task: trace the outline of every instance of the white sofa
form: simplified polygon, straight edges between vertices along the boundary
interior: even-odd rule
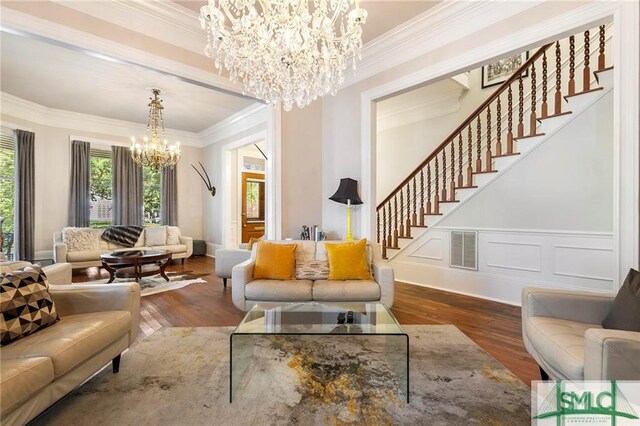
[[[70,249],[65,241],[64,229],[62,232],[55,232],[53,236],[54,257],[55,263],[70,263],[73,269],[90,267],[102,265],[100,255],[117,250],[126,250],[127,248],[100,239],[103,229],[79,228],[91,234],[94,243],[92,248],[87,250],[76,250]],[[146,227],[133,248],[151,248],[169,250],[172,254],[172,259],[182,259],[183,264],[185,258],[191,257],[193,251],[193,238],[179,235],[179,240],[180,244],[151,245],[147,245],[145,235]]]
[[[242,310],[248,311],[257,303],[272,302],[307,302],[311,301],[328,302],[380,302],[391,308],[393,303],[394,293],[394,276],[393,269],[381,259],[379,250],[367,246],[373,273],[373,280],[358,280],[332,281],[324,279],[266,280],[253,280],[253,273],[257,245],[255,245],[249,259],[233,267],[232,274],[232,298],[235,306]],[[324,241],[274,241],[272,242],[287,244],[294,243],[298,244],[296,252],[296,263],[302,259],[321,261],[327,261],[327,254]],[[327,241],[331,243],[341,243],[337,241]]]

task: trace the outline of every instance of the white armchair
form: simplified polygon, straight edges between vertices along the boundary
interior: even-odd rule
[[[522,333],[526,348],[539,365],[543,380],[550,378],[569,380],[640,380],[640,333],[602,328],[601,324],[613,305],[615,294],[594,293],[531,288],[525,288],[522,293]]]
[[[56,264],[45,266],[42,268],[46,275],[49,283],[58,285],[71,284],[72,280],[72,268],[70,263],[57,263]],[[0,272],[5,271],[10,271],[22,268],[31,265],[31,262],[21,261],[6,261],[4,262],[0,262]]]

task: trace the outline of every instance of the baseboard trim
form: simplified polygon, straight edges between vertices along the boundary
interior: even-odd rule
[[[425,284],[407,280],[402,280],[396,279],[395,282],[418,286],[447,292],[472,297],[478,299],[488,300],[512,306],[520,307],[520,304],[516,303],[503,299],[494,298],[466,292],[444,287]]]

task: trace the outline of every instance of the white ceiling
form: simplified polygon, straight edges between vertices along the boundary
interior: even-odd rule
[[[365,43],[379,36],[436,5],[441,1],[413,0],[405,1],[403,0],[361,0],[359,5],[368,11],[367,23],[363,27],[363,42]],[[191,10],[199,14],[201,7],[208,3],[206,0],[173,0],[174,2]]]
[[[78,51],[50,44],[42,41],[2,32],[0,51],[2,57],[0,87],[1,91],[47,107],[146,124],[149,110],[147,105],[151,92],[147,88],[158,87],[164,90],[163,95],[165,128],[194,132],[200,132],[254,103],[249,100],[185,82],[175,77],[137,66],[113,62]]]

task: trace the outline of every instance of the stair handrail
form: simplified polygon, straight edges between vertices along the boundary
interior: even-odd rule
[[[383,201],[379,203],[376,209],[379,210],[390,200],[427,165],[432,160],[463,130],[473,121],[477,119],[478,115],[490,104],[495,100],[514,82],[518,79],[521,74],[525,71],[555,43],[550,43],[543,46],[526,61],[492,94],[478,107],[437,147],[433,150],[431,154],[412,171]]]

